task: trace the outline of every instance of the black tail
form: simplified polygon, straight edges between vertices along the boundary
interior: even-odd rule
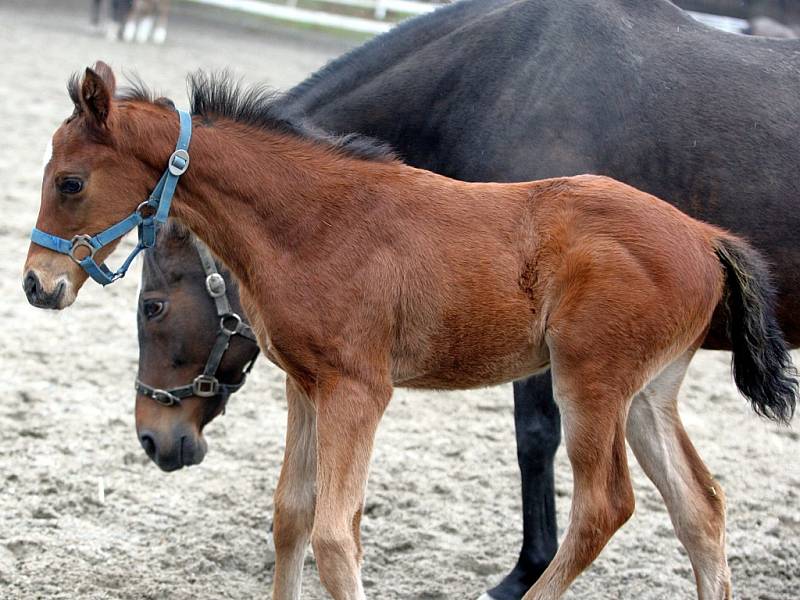
[[[756,414],[785,423],[791,419],[795,409],[798,393],[797,372],[794,367],[785,341],[775,315],[775,291],[765,262],[757,252],[742,240],[730,237],[720,237],[715,242],[715,251],[726,272],[726,295],[724,299],[728,314],[727,327],[733,351],[732,367],[735,383],[743,395],[749,399]]]

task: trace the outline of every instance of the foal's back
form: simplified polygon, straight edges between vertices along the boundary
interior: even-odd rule
[[[511,380],[548,368],[550,362],[548,339],[561,316],[584,321],[585,347],[604,343],[624,332],[669,344],[690,345],[705,329],[720,298],[724,278],[712,242],[719,230],[694,220],[655,197],[603,176],[582,176],[513,184],[466,184],[434,176],[414,193],[413,223],[401,235],[415,251],[399,259],[398,311],[393,350],[394,379],[401,386],[446,388],[467,387]],[[577,336],[581,326],[569,328]]]

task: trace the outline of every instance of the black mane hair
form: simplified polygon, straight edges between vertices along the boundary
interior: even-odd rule
[[[81,79],[79,73],[73,73],[70,77],[67,83],[67,90],[70,98],[76,108],[80,106],[80,101]]]
[[[360,134],[332,135],[288,115],[278,101],[282,96],[264,84],[245,87],[227,71],[212,73],[198,71],[188,76],[188,84],[192,115],[202,116],[211,121],[219,117],[265,129],[295,136],[321,143],[356,158],[386,162],[398,160],[398,156],[387,144]]]
[[[351,157],[382,162],[396,161],[401,159],[388,144],[358,133],[339,135],[330,134],[289,115],[278,101],[282,98],[281,94],[263,84],[245,87],[227,71],[208,73],[201,70],[189,75],[187,80],[191,114],[203,117],[209,122],[213,122],[214,118],[222,118],[281,133],[292,135],[323,144]],[[175,106],[169,98],[157,96],[137,75],[127,75],[128,85],[118,90],[115,99],[119,101],[145,102]],[[68,81],[67,87],[69,95],[76,107],[80,106],[81,77],[74,73]]]

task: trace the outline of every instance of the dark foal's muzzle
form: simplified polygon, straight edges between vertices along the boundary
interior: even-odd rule
[[[167,435],[161,435],[157,432],[151,431],[146,429],[139,432],[139,441],[146,454],[164,471],[169,472],[185,467],[200,464],[203,460],[207,450],[207,443],[203,437],[194,433],[190,428],[182,424],[171,429]]]

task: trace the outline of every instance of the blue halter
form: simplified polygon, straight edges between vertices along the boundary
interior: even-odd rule
[[[104,286],[109,284],[123,277],[134,259],[143,249],[154,247],[157,227],[166,222],[179,177],[188,169],[189,163],[188,147],[191,138],[192,128],[191,116],[186,112],[178,110],[180,122],[180,131],[176,149],[170,157],[167,168],[147,200],[141,203],[132,214],[101,232],[93,236],[83,234],[74,236],[70,241],[34,228],[31,234],[32,243],[69,256],[95,281]],[[138,226],[138,243],[118,270],[113,272],[103,263],[99,265],[94,261],[95,252],[126,234]],[[83,259],[76,257],[76,250],[83,248],[89,253]]]

